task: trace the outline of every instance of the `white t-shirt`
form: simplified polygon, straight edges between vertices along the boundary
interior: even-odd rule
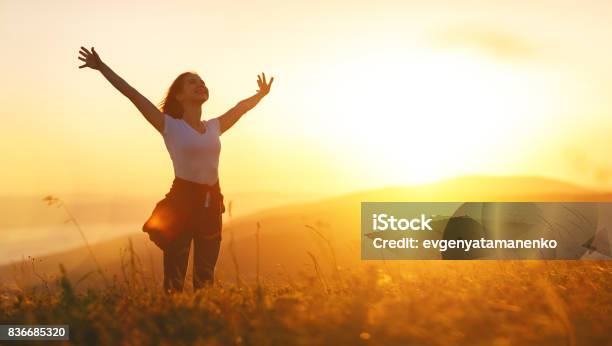
[[[175,176],[190,181],[202,184],[214,185],[218,180],[218,171],[219,157],[221,148],[220,137],[220,126],[218,118],[214,118],[206,122],[207,131],[203,135],[193,128],[182,119],[177,119],[167,114],[163,114],[165,119],[164,123],[163,138],[173,164],[174,172]]]

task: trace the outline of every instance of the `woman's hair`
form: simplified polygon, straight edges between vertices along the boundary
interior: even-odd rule
[[[183,115],[183,110],[182,106],[176,97],[178,93],[182,91],[183,85],[183,79],[187,76],[194,73],[192,72],[184,72],[179,75],[173,82],[168,90],[166,95],[162,102],[159,105],[161,111],[177,119],[181,119]]]

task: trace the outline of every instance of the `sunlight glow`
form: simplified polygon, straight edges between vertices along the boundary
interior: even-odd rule
[[[322,85],[325,104],[335,116],[328,120],[332,129],[342,128],[344,133],[334,136],[339,142],[350,143],[351,154],[367,160],[368,168],[384,175],[384,179],[401,182],[420,183],[469,172],[469,165],[498,149],[515,144],[525,132],[521,127],[543,112],[550,112],[547,101],[552,97],[537,76],[513,66],[488,61],[477,55],[464,53],[450,53],[440,54],[422,49],[422,55],[411,52],[388,52],[383,56],[375,54],[361,56],[330,67],[326,79],[337,82]]]

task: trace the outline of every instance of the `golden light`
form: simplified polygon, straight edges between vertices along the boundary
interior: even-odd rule
[[[467,173],[475,165],[485,165],[488,159],[510,147],[517,147],[526,134],[538,130],[537,116],[551,112],[553,94],[546,78],[522,66],[495,61],[469,52],[439,52],[424,49],[413,51],[390,51],[358,55],[329,67],[324,73],[326,77],[321,86],[322,102],[331,115],[324,120],[337,145],[344,146],[353,158],[362,162],[372,178],[397,183],[420,183]]]

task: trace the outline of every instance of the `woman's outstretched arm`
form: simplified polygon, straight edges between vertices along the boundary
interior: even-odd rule
[[[273,76],[267,84],[266,80],[265,73],[260,76],[258,74],[258,84],[259,88],[256,94],[248,98],[241,101],[228,111],[222,115],[218,117],[220,125],[220,132],[223,133],[234,125],[244,114],[257,105],[259,101],[269,93],[274,78]]]
[[[95,70],[99,70],[106,79],[118,90],[132,102],[146,119],[150,123],[161,133],[163,133],[164,125],[164,117],[160,110],[144,96],[131,86],[102,61],[93,47],[89,50],[83,47],[81,47],[79,59],[85,63],[78,68],[88,67]]]

